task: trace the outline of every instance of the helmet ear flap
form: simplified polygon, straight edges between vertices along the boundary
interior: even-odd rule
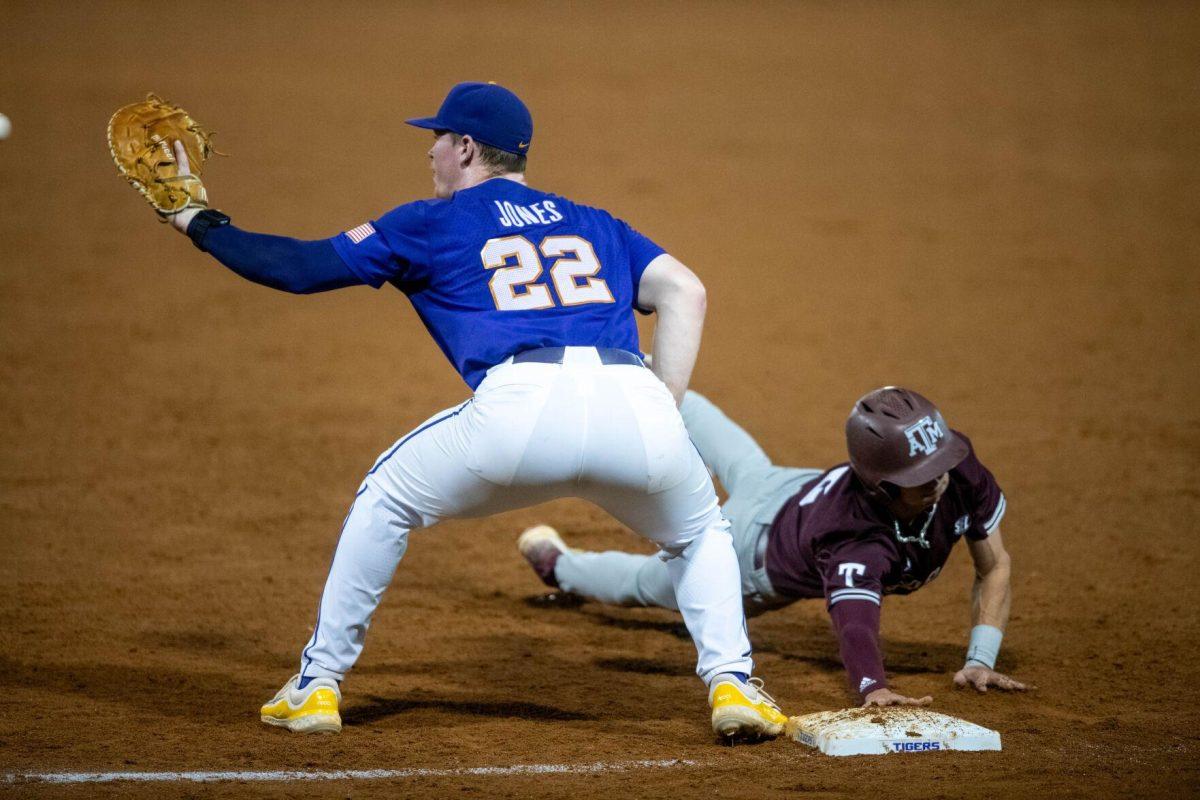
[[[888,501],[896,499],[900,493],[899,487],[885,480],[880,480],[873,482],[871,478],[863,474],[851,464],[851,469],[857,482],[865,491],[867,495],[879,501]]]

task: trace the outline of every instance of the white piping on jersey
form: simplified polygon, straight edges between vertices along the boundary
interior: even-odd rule
[[[880,594],[871,590],[862,588],[847,588],[835,590],[829,594],[829,605],[831,606],[843,600],[866,600],[881,606],[880,598]]]
[[[1003,493],[1001,492],[999,501],[991,517],[984,525],[985,531],[990,535],[998,525],[1004,515],[1006,508],[1006,500]]]

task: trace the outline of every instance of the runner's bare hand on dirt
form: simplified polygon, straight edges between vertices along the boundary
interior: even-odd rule
[[[188,226],[192,220],[202,209],[194,208],[188,208],[173,215],[168,218],[171,225],[182,233],[186,235]],[[183,175],[190,174],[191,170],[186,149],[180,141],[176,140],[173,144],[173,148],[179,168],[179,174]]]
[[[986,692],[990,686],[1009,691],[1026,691],[1028,687],[1024,684],[1008,676],[981,665],[969,665],[958,671],[954,677],[954,683],[957,688],[965,688],[969,686],[982,693]]]
[[[877,706],[881,707],[890,706],[926,706],[932,704],[932,697],[912,698],[893,692],[887,688],[882,688],[873,691],[866,695],[863,707]]]

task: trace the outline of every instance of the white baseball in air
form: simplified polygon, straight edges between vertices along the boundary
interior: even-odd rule
[[[0,140],[7,139],[11,132],[12,128],[11,122],[7,116],[1,113],[0,114]]]

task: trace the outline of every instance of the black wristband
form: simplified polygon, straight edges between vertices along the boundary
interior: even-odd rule
[[[203,244],[204,238],[211,228],[230,224],[230,217],[215,209],[204,209],[194,216],[188,226],[186,233],[198,249],[205,251]]]

